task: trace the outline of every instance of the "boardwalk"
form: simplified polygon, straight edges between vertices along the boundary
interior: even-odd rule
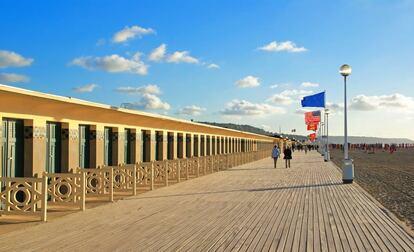
[[[0,250],[8,251],[27,250],[82,251],[123,251],[127,250],[142,251],[232,251],[352,251],[414,251],[414,240],[369,196],[356,185],[341,185],[341,175],[331,163],[324,163],[318,154],[295,153],[295,158],[290,169],[272,169],[272,160],[266,159],[157,190],[77,213],[71,214],[44,224],[0,236]]]

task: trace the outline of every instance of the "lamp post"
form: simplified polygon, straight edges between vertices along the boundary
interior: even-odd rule
[[[328,137],[329,133],[328,131],[329,129],[328,124],[329,126],[328,119],[329,113],[329,109],[325,109],[325,127],[326,127],[325,131],[326,139],[325,150],[324,161],[326,162],[330,160],[329,144],[329,140]]]
[[[324,129],[325,123],[323,122],[321,122],[320,130],[321,132],[321,137],[319,142],[320,148],[320,152],[321,156],[324,156],[325,152],[324,147],[324,142],[323,144],[324,140],[323,138],[324,136]]]
[[[354,174],[354,169],[353,160],[349,159],[348,150],[348,142],[347,121],[347,89],[346,85],[347,81],[347,77],[351,74],[352,70],[352,69],[349,65],[345,64],[340,67],[339,73],[344,77],[344,151],[343,172],[343,183],[351,183],[353,182]]]

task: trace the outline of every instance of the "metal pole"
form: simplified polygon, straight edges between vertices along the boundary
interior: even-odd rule
[[[328,120],[329,114],[326,114],[326,138],[327,146],[328,158],[329,156],[329,141],[328,134],[329,136],[329,131],[328,124],[329,126]]]
[[[348,141],[347,124],[347,88],[346,84],[347,76],[344,76],[344,160],[348,160],[349,159],[348,152]]]
[[[324,141],[323,139],[324,135],[324,131],[325,123],[323,122],[321,122],[321,139],[320,143],[321,147],[321,156],[324,156],[325,152],[324,145]]]
[[[328,131],[329,130],[328,125],[329,124],[328,121],[328,117],[329,115],[326,109],[325,110],[325,128],[326,126],[325,130],[326,140],[324,144],[325,146],[325,150],[324,161],[326,161],[326,162],[330,160],[329,146],[328,135],[329,134]]]
[[[353,183],[354,174],[354,170],[353,161],[349,159],[348,150],[348,142],[347,121],[347,94],[346,81],[347,79],[345,75],[344,78],[344,128],[344,153],[343,174],[343,183],[347,184],[348,183]]]

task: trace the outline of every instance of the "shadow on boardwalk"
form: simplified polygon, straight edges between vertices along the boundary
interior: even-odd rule
[[[172,194],[160,196],[153,196],[145,197],[147,196],[142,196],[138,198],[127,198],[123,200],[130,200],[151,199],[161,198],[176,197],[180,197],[198,195],[222,194],[225,193],[246,192],[262,192],[266,191],[285,190],[293,189],[308,188],[313,188],[331,186],[343,185],[344,184],[338,182],[336,183],[315,184],[307,185],[283,186],[277,187],[256,188],[250,189],[229,190],[217,191],[196,192],[194,193]]]

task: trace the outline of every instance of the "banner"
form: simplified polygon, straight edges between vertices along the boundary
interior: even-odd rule
[[[319,123],[321,120],[321,114],[319,110],[318,111],[306,112],[305,115],[305,122],[306,124],[315,123]]]
[[[320,93],[308,96],[305,96],[301,101],[302,108],[303,107],[325,107],[325,92],[322,92]]]
[[[307,125],[307,130],[312,131],[317,131],[318,129],[318,123],[310,123],[308,124]]]
[[[309,135],[310,142],[311,141],[315,141],[316,137],[316,133],[313,133]]]

